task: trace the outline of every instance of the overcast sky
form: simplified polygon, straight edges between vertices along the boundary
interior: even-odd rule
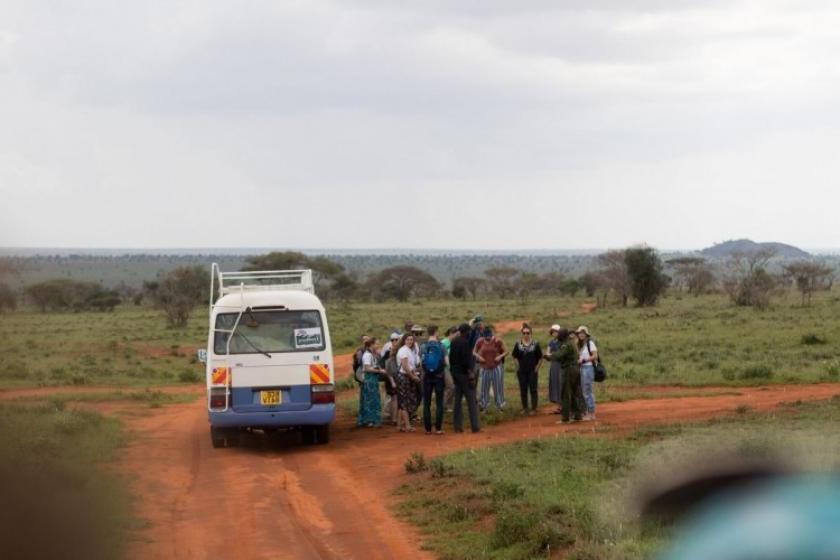
[[[737,236],[788,242],[811,248],[840,247],[840,3],[829,1],[550,0],[529,2],[509,1],[222,1],[4,0],[0,5],[0,246],[120,247],[476,248],[482,249],[619,247],[642,242],[664,249],[697,248]]]

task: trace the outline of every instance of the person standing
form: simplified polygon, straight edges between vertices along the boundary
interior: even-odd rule
[[[423,372],[423,421],[426,434],[432,434],[431,417],[431,405],[432,393],[434,393],[436,410],[435,419],[435,434],[440,435],[444,434],[442,428],[444,412],[444,390],[445,386],[444,375],[447,364],[447,351],[437,336],[438,326],[430,325],[427,330],[428,340],[421,345],[420,353]]]
[[[556,404],[556,408],[552,414],[560,414],[562,411],[562,368],[559,363],[551,360],[549,370],[549,401]],[[548,353],[552,354],[558,350],[561,342],[558,338],[558,334],[561,329],[560,325],[554,323],[549,330],[551,338],[548,344]]]
[[[362,358],[362,366],[364,374],[364,381],[361,385],[361,394],[357,425],[365,427],[381,427],[381,402],[379,390],[379,379],[385,372],[378,366],[378,346],[376,338],[369,338],[364,345],[364,352]]]
[[[420,366],[421,358],[421,352],[420,348],[422,335],[425,332],[425,328],[419,325],[413,324],[410,331],[414,338],[414,342],[412,349],[415,355],[415,359],[417,364],[420,381],[414,386],[416,393],[416,400],[417,404],[411,416],[411,423],[418,423],[418,409],[423,397],[423,388],[422,384],[423,376],[423,371]]]
[[[519,384],[523,414],[536,414],[538,405],[538,374],[543,358],[543,351],[538,342],[532,338],[532,329],[528,323],[523,323],[521,330],[522,339],[515,344],[512,354],[517,366],[517,376]],[[530,407],[527,401],[530,393]]]
[[[577,339],[577,345],[579,352],[579,357],[581,384],[582,392],[586,407],[586,413],[583,420],[596,420],[595,409],[594,380],[594,366],[598,359],[598,351],[594,341],[591,340],[591,336],[589,330],[586,326],[580,326],[575,332]]]
[[[463,432],[463,419],[462,398],[466,399],[471,428],[473,433],[480,432],[480,425],[476,399],[476,379],[473,368],[473,357],[472,348],[469,343],[470,327],[466,322],[458,326],[459,336],[452,339],[449,358],[450,368],[454,383],[453,408],[454,406],[453,425],[454,431],[458,433]]]
[[[399,366],[396,356],[398,351],[401,337],[399,333],[395,332],[390,335],[390,339],[381,352],[380,367],[384,369],[385,374],[381,376],[384,386],[387,399],[384,408],[389,421],[394,425],[397,425],[398,419],[398,407],[397,386],[396,382]]]
[[[407,334],[402,338],[400,347],[397,353],[397,359],[399,366],[397,378],[398,410],[399,408],[398,425],[399,431],[406,432],[414,431],[411,418],[416,417],[416,412],[418,405],[416,386],[420,383],[420,379],[416,355],[412,349],[415,341],[413,335]]]
[[[580,372],[578,364],[578,353],[575,343],[567,329],[559,328],[557,335],[558,345],[556,350],[546,357],[554,364],[558,364],[562,371],[563,386],[561,392],[561,422],[567,422],[572,418],[576,421],[581,420],[583,409],[582,398],[580,386]]]
[[[480,373],[481,391],[479,401],[479,408],[483,411],[487,409],[489,402],[489,393],[492,387],[496,408],[501,411],[505,407],[503,365],[502,361],[507,354],[503,342],[492,334],[492,330],[486,326],[482,337],[477,343],[474,350],[474,356],[479,365]]]
[[[454,383],[451,372],[451,369],[448,364],[444,372],[444,381],[445,385],[444,394],[444,401],[445,409],[448,413],[452,411],[454,388]],[[441,343],[444,347],[448,359],[451,348],[452,340],[459,335],[457,327],[453,327],[448,328],[445,338],[441,340]]]

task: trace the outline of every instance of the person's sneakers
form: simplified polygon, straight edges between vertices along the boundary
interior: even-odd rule
[[[435,435],[444,435],[445,432],[442,430],[436,430],[435,433]]]
[[[596,419],[594,414],[590,413],[588,413],[584,415],[582,419],[584,421],[593,421]]]
[[[570,423],[570,421],[567,417],[566,419],[562,419],[559,421],[555,423],[559,424],[566,424]]]

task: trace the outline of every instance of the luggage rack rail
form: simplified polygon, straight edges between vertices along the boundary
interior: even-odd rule
[[[302,291],[314,293],[314,285],[311,270],[258,271],[242,271],[222,272],[217,263],[213,263],[211,275],[211,295],[217,284],[219,297],[230,293],[239,292],[289,290]]]

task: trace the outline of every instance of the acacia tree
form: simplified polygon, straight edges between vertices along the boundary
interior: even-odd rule
[[[477,297],[477,295],[487,289],[488,282],[485,279],[476,277],[460,277],[454,279],[452,293],[454,297],[461,299],[466,299],[467,293],[474,301]]]
[[[206,269],[201,266],[181,266],[169,272],[159,282],[146,284],[150,288],[154,288],[151,294],[156,306],[165,312],[168,325],[173,328],[181,328],[186,327],[190,315],[196,306],[207,301],[210,278]]]
[[[513,294],[515,290],[514,283],[514,279],[520,272],[518,269],[510,267],[495,267],[486,270],[485,272],[493,292],[503,298]]]
[[[698,296],[710,290],[714,285],[716,281],[715,275],[707,261],[699,257],[683,257],[669,260],[668,264],[674,267],[676,276],[679,281],[681,286],[685,286],[690,294]]]
[[[631,278],[628,271],[624,250],[612,250],[598,256],[598,261],[600,265],[599,275],[602,280],[604,286],[608,289],[613,291],[619,298],[623,306],[627,306],[631,291]]]
[[[833,270],[822,263],[806,261],[798,261],[784,266],[785,275],[792,280],[802,296],[802,305],[810,305],[813,292],[817,290],[826,288],[830,283],[833,276]]]
[[[395,266],[380,271],[374,274],[368,279],[367,284],[373,293],[386,297],[392,297],[400,301],[406,301],[413,296],[428,296],[440,290],[440,284],[433,276],[418,268],[411,266]]]
[[[771,296],[778,283],[777,278],[768,272],[767,267],[771,258],[775,255],[775,251],[767,249],[758,251],[733,253],[729,260],[723,282],[723,288],[735,305],[755,307],[759,309],[763,309],[769,306]]]
[[[346,274],[343,266],[323,256],[315,257],[310,257],[300,252],[294,251],[275,251],[266,254],[248,257],[243,270],[247,271],[270,270],[284,270],[311,269],[313,273],[313,283],[319,294],[328,283],[335,283],[341,275]],[[342,278],[341,283],[343,288],[347,286],[346,278]]]
[[[667,288],[670,279],[663,273],[663,264],[655,249],[648,247],[627,248],[624,253],[627,271],[630,281],[630,290],[638,306],[649,306],[654,305]]]
[[[17,306],[17,297],[14,291],[6,283],[0,283],[0,314],[7,310],[14,310]]]

